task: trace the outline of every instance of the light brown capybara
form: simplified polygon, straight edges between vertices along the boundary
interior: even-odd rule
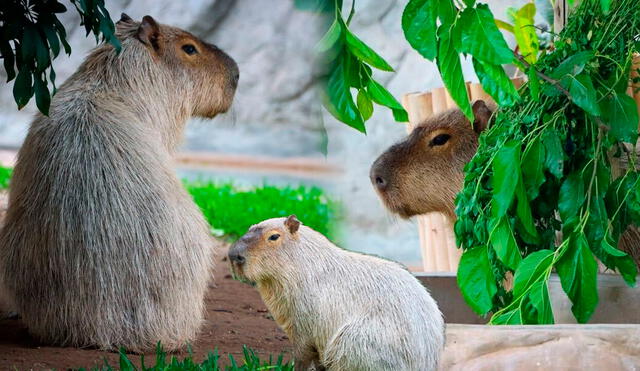
[[[397,263],[368,255],[347,251],[336,246],[319,233],[303,225],[293,215],[287,218],[269,219],[254,226],[230,248],[228,256],[236,276],[254,282],[264,302],[276,321],[293,342],[296,371],[309,369],[339,371],[368,370],[373,371],[396,370],[416,371],[421,370],[435,370],[444,345],[444,326],[442,314],[424,286],[410,273]]]
[[[60,88],[52,100],[49,116],[38,115],[33,122],[18,156],[11,183],[8,212],[0,236],[0,276],[30,332],[44,343],[72,346],[141,351],[153,349],[159,340],[167,350],[179,348],[195,337],[203,318],[203,299],[213,264],[215,245],[203,216],[173,172],[173,154],[181,138],[187,119],[193,116],[211,117],[228,110],[232,102],[239,76],[237,64],[223,51],[185,31],[158,23],[148,15],[138,23],[124,14],[116,26],[116,35],[123,46],[119,54],[107,43],[92,51],[78,69]]]
[[[474,120],[473,126],[459,109],[452,109],[433,116],[421,123],[403,140],[389,148],[376,159],[371,168],[370,174],[371,182],[385,205],[390,211],[406,218],[431,212],[440,212],[455,220],[455,197],[462,188],[464,177],[463,168],[476,153],[479,135],[487,128],[493,109],[480,100],[473,103]],[[640,268],[640,230],[631,225],[622,235],[619,242],[619,248],[629,254]]]

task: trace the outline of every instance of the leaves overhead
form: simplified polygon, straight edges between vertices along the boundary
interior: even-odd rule
[[[386,60],[349,30],[348,20],[344,20],[342,14],[342,2],[336,2],[333,7],[318,7],[313,1],[309,4],[300,4],[301,9],[319,9],[328,13],[333,13],[333,20],[324,35],[316,45],[315,49],[326,68],[322,92],[324,97],[323,102],[324,106],[336,119],[361,132],[366,133],[365,122],[370,119],[374,111],[373,102],[391,109],[394,118],[398,121],[408,121],[407,113],[393,95],[374,79],[372,68],[392,73],[393,69]]]
[[[33,0],[28,2],[12,1],[4,1],[0,7],[0,50],[8,82],[14,80],[13,93],[18,109],[22,109],[34,95],[38,109],[44,114],[48,115],[51,98],[55,93],[55,72],[52,66],[52,60],[58,57],[62,47],[66,54],[71,54],[71,48],[67,42],[65,29],[57,15],[67,11],[67,7],[55,0]],[[115,35],[115,27],[104,5],[104,0],[71,0],[81,17],[81,21],[88,34],[93,32],[97,42],[101,39],[111,43],[119,51],[120,45]]]

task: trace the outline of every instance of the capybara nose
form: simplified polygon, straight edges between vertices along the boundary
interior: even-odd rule
[[[244,264],[246,260],[244,256],[238,252],[233,250],[230,250],[228,256],[231,262],[236,264],[240,265]]]
[[[387,182],[385,178],[381,173],[377,171],[375,166],[371,168],[370,175],[370,179],[374,187],[381,192],[386,190],[388,182]]]

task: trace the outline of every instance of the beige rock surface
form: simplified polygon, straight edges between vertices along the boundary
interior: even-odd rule
[[[447,327],[447,343],[440,367],[441,370],[487,371],[492,370],[510,371],[543,370],[640,370],[640,325],[597,325],[504,326],[462,325],[450,324]]]

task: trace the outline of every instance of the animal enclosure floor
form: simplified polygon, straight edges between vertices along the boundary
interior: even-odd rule
[[[217,257],[215,280],[210,286],[206,299],[206,321],[197,340],[192,346],[195,359],[199,361],[206,357],[207,353],[217,347],[221,358],[221,365],[228,364],[227,353],[232,353],[237,360],[242,358],[242,344],[252,348],[262,357],[272,354],[276,356],[282,352],[289,352],[290,345],[286,336],[271,318],[256,290],[248,285],[236,281],[231,278],[228,263],[221,258],[226,255],[226,250]],[[84,349],[65,347],[56,347],[39,344],[29,335],[25,326],[18,320],[6,320],[0,320],[0,370],[32,370],[54,369],[63,370],[71,368],[102,366],[106,358],[112,366],[118,366],[118,354],[92,349]],[[145,355],[146,366],[154,364],[155,354]],[[140,356],[130,355],[132,361],[139,363]],[[186,351],[174,354],[180,358],[186,355]]]

